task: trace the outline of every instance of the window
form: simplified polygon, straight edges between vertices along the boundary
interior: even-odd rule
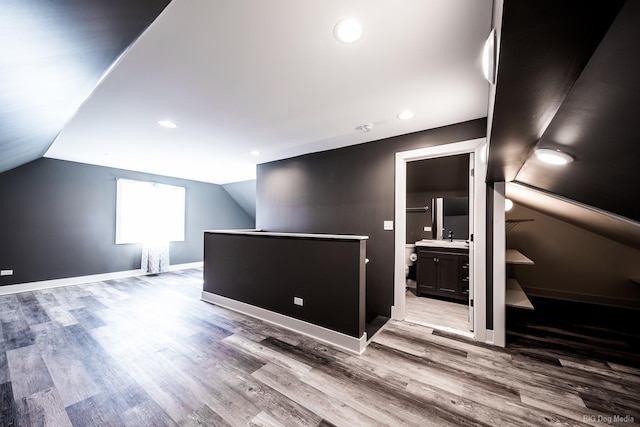
[[[184,241],[185,217],[185,188],[155,183],[122,179],[117,179],[116,221],[116,244],[135,243],[144,243],[162,241]]]

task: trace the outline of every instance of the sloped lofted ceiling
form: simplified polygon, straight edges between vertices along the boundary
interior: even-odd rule
[[[637,171],[637,164],[640,159],[640,121],[638,117],[640,98],[640,1],[597,1],[509,0],[504,2],[499,63],[489,159],[489,180],[505,180],[554,194],[640,223],[640,204],[634,200],[640,187],[640,175]],[[532,155],[535,148],[551,148],[571,154],[576,160],[567,166],[552,166],[542,163]],[[552,198],[546,198],[544,203],[552,203]]]
[[[109,68],[125,50],[147,27],[168,4],[170,0],[55,0],[3,0],[0,11],[0,106],[0,173],[42,157],[64,125],[72,116]]]
[[[481,52],[491,24],[491,0],[408,0],[401,2],[378,0],[269,1],[173,0],[106,76],[63,129],[45,156],[222,184],[255,178],[254,164],[349,145],[485,117],[487,113],[488,85],[481,72]],[[363,28],[362,38],[354,44],[341,43],[332,35],[337,21],[352,17],[359,19]],[[416,113],[412,120],[400,121],[395,116],[406,108]],[[160,128],[156,122],[167,118],[179,124],[175,129]],[[356,131],[356,126],[371,123],[374,129],[367,133]],[[252,149],[262,151],[260,158],[249,155]]]
[[[0,173],[38,158],[48,151],[50,157],[220,183],[252,179],[254,164],[475,119],[487,115],[488,85],[480,73],[481,50],[491,25],[491,0],[413,0],[400,3],[383,1],[328,1],[307,3],[291,0],[257,3],[245,1],[179,0],[102,1],[64,0],[6,0],[0,15],[0,37],[3,41],[0,86]],[[640,205],[633,200],[640,183],[635,167],[640,155],[640,122],[637,118],[640,90],[640,1],[504,0],[501,26],[500,55],[490,138],[489,181],[511,181],[640,222]],[[356,15],[364,25],[363,39],[352,45],[340,44],[331,34],[336,21]],[[573,155],[577,161],[561,169],[543,165],[531,156],[535,147],[559,148]],[[160,129],[155,121],[166,118],[178,121],[178,129]],[[417,115],[404,123],[394,116],[407,107]],[[354,128],[363,123],[374,123],[373,132],[361,133]],[[247,155],[253,148],[264,152],[259,159]]]

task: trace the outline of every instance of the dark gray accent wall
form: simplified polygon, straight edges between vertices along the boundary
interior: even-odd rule
[[[205,233],[204,291],[229,298],[359,338],[363,335],[365,328],[365,270],[366,240],[292,237]],[[303,298],[303,306],[294,305],[294,297]]]
[[[45,158],[40,159],[7,172],[0,174],[0,193],[3,197],[0,212],[0,269],[14,269],[14,276],[0,277],[0,285],[20,283],[129,270],[140,268],[140,244],[115,245],[116,178],[125,178],[186,187],[186,218],[185,241],[170,243],[170,263],[175,264],[203,261],[203,230],[222,228],[253,228],[256,224],[233,199],[218,185]]]
[[[383,220],[394,220],[395,162],[395,153],[415,149],[484,137],[486,133],[486,118],[349,147],[307,155],[257,166],[257,228],[270,231],[368,235],[367,256],[371,261],[367,264],[367,322],[379,315],[390,316],[390,308],[393,304],[394,231],[383,231]]]
[[[433,239],[435,235],[435,231],[424,231],[424,227],[432,227],[433,223],[432,218],[432,198],[437,197],[436,193],[423,192],[419,193],[413,192],[414,193],[407,192],[406,207],[407,205],[406,218],[406,244],[412,244],[423,239]],[[424,210],[420,208],[426,208]]]

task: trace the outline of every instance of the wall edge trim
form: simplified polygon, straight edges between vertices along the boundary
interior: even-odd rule
[[[583,303],[606,306],[625,309],[640,310],[640,300],[611,297],[606,296],[582,293],[563,291],[548,289],[523,286],[523,289],[528,296],[562,300],[572,302]]]
[[[148,275],[140,269],[135,270],[130,270],[99,274],[48,280],[5,285],[0,287],[0,295],[6,295],[16,293],[41,290],[59,287],[84,284],[102,281],[142,276]],[[192,268],[199,268],[203,266],[203,261],[198,262],[170,265],[167,271],[177,271]]]
[[[338,348],[352,354],[359,355],[363,353],[367,344],[366,332],[359,338],[354,337],[297,319],[255,306],[212,293],[206,291],[202,291],[201,300],[216,305],[241,313],[307,336]]]

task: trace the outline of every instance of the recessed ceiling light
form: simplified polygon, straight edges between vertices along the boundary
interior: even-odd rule
[[[566,153],[557,150],[547,149],[536,149],[535,154],[537,158],[546,163],[554,165],[564,165],[573,162],[574,158],[570,155]]]
[[[334,29],[334,36],[340,41],[344,43],[353,43],[357,41],[361,38],[362,34],[362,28],[360,24],[357,20],[353,19],[346,19],[337,23]]]
[[[260,156],[262,153],[260,151],[256,150],[252,150],[250,153],[251,155],[256,156]]]
[[[397,115],[397,118],[400,120],[408,120],[413,118],[414,117],[414,113],[410,110],[404,110]]]
[[[172,129],[177,127],[176,123],[173,122],[169,120],[159,120],[157,123],[163,127],[172,128]]]

